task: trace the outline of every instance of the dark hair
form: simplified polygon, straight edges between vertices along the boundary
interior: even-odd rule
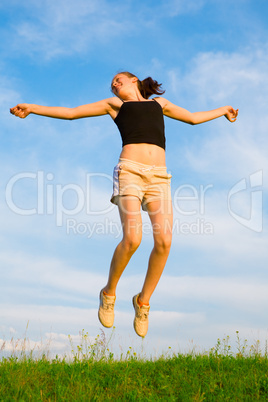
[[[165,93],[165,90],[160,89],[160,88],[162,84],[160,84],[155,80],[154,80],[150,77],[148,77],[141,81],[138,78],[137,85],[138,83],[138,88],[142,96],[146,99],[148,99],[151,95],[155,94],[157,95],[161,95]],[[120,74],[124,74],[130,78],[135,77],[137,78],[137,76],[129,72],[121,72],[116,75]]]

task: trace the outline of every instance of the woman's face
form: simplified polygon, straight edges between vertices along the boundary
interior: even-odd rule
[[[131,78],[124,74],[118,74],[113,78],[111,86],[112,90],[112,91],[116,96],[120,97],[120,93],[122,95],[134,85],[136,85],[135,83],[138,81],[137,77],[131,77]]]

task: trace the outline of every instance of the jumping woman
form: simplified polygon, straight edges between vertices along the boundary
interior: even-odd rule
[[[111,84],[112,91],[115,96],[93,103],[72,108],[58,107],[51,107],[22,103],[10,109],[11,113],[21,118],[27,117],[30,113],[47,117],[72,120],[82,118],[109,114],[116,124],[121,134],[123,146],[118,163],[114,168],[113,181],[113,193],[110,201],[118,206],[122,226],[123,238],[116,248],[112,258],[107,285],[100,291],[99,319],[103,326],[112,328],[114,320],[114,308],[116,297],[116,288],[119,280],[130,259],[139,246],[142,236],[141,208],[148,212],[153,230],[154,246],[149,259],[147,272],[141,292],[133,297],[133,305],[135,310],[134,329],[139,336],[144,337],[148,329],[149,302],[163,272],[169,253],[171,244],[173,215],[170,185],[171,175],[167,173],[165,157],[165,148],[164,115],[171,118],[193,125],[209,121],[224,116],[232,123],[236,120],[239,111],[230,106],[226,106],[210,111],[192,113],[187,110],[173,104],[161,96],[165,91],[161,90],[161,84],[149,77],[141,81],[134,75],[128,72],[121,72],[114,77]],[[151,95],[159,95],[150,99]]]

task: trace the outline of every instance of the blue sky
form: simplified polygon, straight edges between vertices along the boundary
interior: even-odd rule
[[[109,201],[112,189],[111,177],[121,149],[121,138],[109,116],[73,121],[63,121],[31,115],[23,121],[9,114],[9,108],[21,102],[72,107],[110,97],[110,82],[115,73],[122,70],[132,71],[141,79],[149,75],[161,82],[169,100],[192,111],[208,110],[229,104],[239,109],[239,119],[232,125],[224,118],[194,127],[166,118],[167,166],[172,175],[172,190],[174,210],[174,237],[170,256],[162,278],[151,300],[150,325],[147,337],[142,341],[134,334],[131,298],[141,289],[152,244],[152,238],[147,215],[143,213],[144,230],[142,243],[123,275],[118,287],[114,336],[112,344],[114,351],[126,351],[130,346],[149,355],[157,355],[171,347],[173,351],[206,350],[214,346],[219,338],[229,335],[235,344],[236,330],[252,344],[259,338],[263,346],[268,338],[267,209],[268,45],[267,2],[186,0],[151,1],[48,1],[43,2],[10,0],[0,3],[0,43],[1,185],[1,241],[0,262],[1,266],[0,339],[8,341],[6,348],[12,349],[10,338],[23,338],[28,323],[29,347],[41,348],[48,344],[52,353],[64,354],[68,349],[68,334],[79,343],[79,332],[83,329],[94,338],[101,331],[97,316],[99,290],[105,285],[113,251],[121,237],[118,211]],[[107,338],[112,330],[104,330]]]

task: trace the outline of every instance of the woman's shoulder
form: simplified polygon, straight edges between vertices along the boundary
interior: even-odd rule
[[[116,108],[117,109],[121,107],[123,102],[119,98],[115,97],[111,97],[106,99],[107,104],[109,104],[112,108]]]
[[[158,97],[160,96],[152,98],[159,103],[161,105],[162,109],[166,106],[169,101],[166,99],[162,97]]]
[[[114,121],[123,103],[119,98],[116,97],[112,97],[110,98],[105,99],[105,101],[107,105],[107,110],[110,115]]]

